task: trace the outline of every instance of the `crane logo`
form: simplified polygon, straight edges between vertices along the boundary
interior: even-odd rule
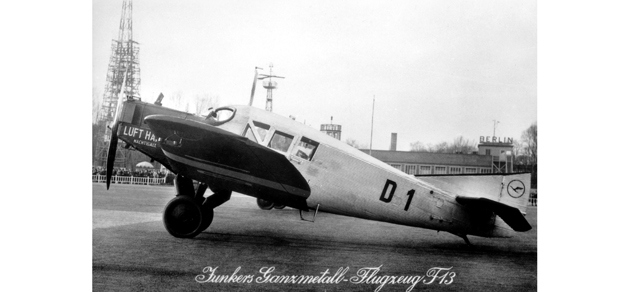
[[[507,187],[507,192],[511,197],[516,198],[520,198],[525,192],[525,186],[523,182],[519,180],[511,180]]]

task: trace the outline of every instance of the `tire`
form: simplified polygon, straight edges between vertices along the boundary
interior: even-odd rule
[[[204,208],[202,208],[204,212],[204,219],[201,226],[199,231],[200,233],[206,230],[211,224],[213,220],[214,215],[214,211],[211,209],[212,210],[207,210]]]
[[[287,206],[283,205],[275,204],[274,207],[276,209],[283,209]]]
[[[191,197],[183,195],[180,195],[171,200],[166,206],[164,211],[163,218],[165,229],[173,236],[179,238],[193,238],[201,232],[206,219],[205,215],[200,204],[199,204]],[[210,220],[212,221],[212,216]]]
[[[257,201],[257,205],[258,205],[260,209],[265,210],[270,210],[274,207],[274,203],[270,202],[266,200],[260,199],[258,197]]]

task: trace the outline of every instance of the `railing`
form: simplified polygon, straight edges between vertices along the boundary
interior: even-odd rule
[[[528,206],[537,206],[537,198],[530,197],[528,201]]]
[[[111,183],[127,184],[150,185],[158,185],[166,183],[166,177],[159,178],[145,177],[120,176],[112,176]],[[92,175],[92,181],[98,183],[106,183],[106,175]],[[529,196],[528,203],[529,206],[537,206],[537,195]]]
[[[111,183],[127,184],[150,185],[158,185],[166,183],[166,177],[157,178],[149,177],[144,177],[122,176],[111,176]],[[106,175],[92,175],[92,181],[99,183],[106,183]]]
[[[528,206],[537,206],[537,193],[536,189],[531,189],[531,192],[528,201]]]

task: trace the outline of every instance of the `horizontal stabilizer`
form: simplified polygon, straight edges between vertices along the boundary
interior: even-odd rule
[[[497,215],[514,230],[520,232],[527,231],[532,229],[531,225],[527,221],[519,209],[507,205],[496,201],[485,198],[466,197],[462,196],[457,196],[455,201],[467,207],[493,211]]]

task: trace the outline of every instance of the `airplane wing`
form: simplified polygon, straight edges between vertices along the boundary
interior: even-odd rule
[[[490,199],[479,197],[473,197],[457,196],[456,201],[462,205],[480,210],[488,210],[493,212],[500,217],[514,230],[520,232],[527,231],[532,229],[531,225],[527,221],[519,209],[507,205]]]
[[[150,127],[162,140],[160,146],[173,168],[189,177],[206,183],[212,186],[219,185],[253,196],[307,211],[306,199],[310,194],[310,188],[305,179],[285,156],[244,137],[204,123],[166,115],[152,115],[146,117],[145,121]]]

